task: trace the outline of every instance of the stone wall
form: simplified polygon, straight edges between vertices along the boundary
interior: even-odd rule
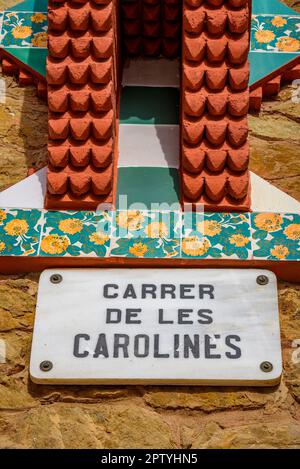
[[[28,377],[29,356],[38,281],[38,274],[30,274],[23,276],[0,276],[0,338],[6,342],[7,352],[7,363],[0,365],[0,448],[129,448],[141,447],[150,448],[251,448],[274,447],[291,448],[300,447],[300,354],[292,348],[293,340],[300,338],[300,287],[295,285],[279,283],[279,293],[284,363],[284,374],[281,384],[274,388],[231,388],[144,386],[44,386],[32,384]]]
[[[38,274],[29,274],[20,276],[0,276],[0,339],[6,342],[7,362],[0,365],[0,448],[259,448],[300,448],[300,354],[295,347],[300,337],[300,285],[278,282],[284,365],[284,374],[281,384],[274,388],[204,388],[200,387],[136,386],[129,387],[113,386],[38,386],[28,380],[28,369],[30,348],[38,282]],[[300,201],[299,175],[300,171],[300,104],[291,103],[291,87],[285,87],[275,101],[264,103],[261,114],[249,116],[251,132],[251,169]],[[42,167],[46,160],[47,124],[47,106],[36,98],[34,88],[20,89],[12,78],[5,78],[7,90],[6,104],[0,104],[0,190],[25,177],[29,167]],[[8,0],[0,0],[0,7],[8,7]]]

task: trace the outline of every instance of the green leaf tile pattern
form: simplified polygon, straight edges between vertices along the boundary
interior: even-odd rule
[[[58,212],[45,212],[45,219],[44,229],[41,237],[40,252],[40,256],[74,256],[97,257],[104,257],[108,254],[110,242],[111,217],[109,212],[70,212],[66,211]]]
[[[250,68],[250,86],[254,86],[259,81],[295,59],[299,57],[300,51],[299,47],[300,33],[299,27],[300,19],[300,15],[292,9],[288,7],[278,0],[252,0],[252,7],[251,36],[251,44],[249,56]]]
[[[252,15],[251,26],[251,51],[255,51],[273,53],[293,53],[300,52],[300,38],[299,34],[300,30],[300,16],[290,17],[292,16],[256,15]]]
[[[185,213],[184,216],[181,250],[181,256],[184,258],[222,258],[245,259],[250,259],[252,252],[251,247],[250,220],[248,214],[230,213]]]
[[[181,227],[181,216],[180,212],[156,212],[132,210],[130,211],[118,211],[114,213],[114,219],[112,235],[111,256],[138,258],[168,258],[179,257],[180,251]]]
[[[1,208],[0,213],[0,256],[83,257],[99,257],[155,258],[210,259],[233,259],[240,260],[261,259],[273,261],[300,261],[300,213],[198,213],[174,211],[120,210],[113,212],[106,211],[92,212],[65,211],[61,212],[32,209],[11,209]]]
[[[23,12],[7,11],[4,13],[1,34],[1,43],[5,48],[18,47],[22,47],[29,48],[33,47],[38,48],[47,48],[47,32],[48,28],[47,23],[47,16],[46,12]]]
[[[300,260],[300,214],[262,213],[252,213],[251,217],[253,248],[253,254],[254,258],[273,260]]]
[[[0,256],[4,255],[15,256],[36,256],[38,252],[41,234],[43,219],[43,215],[42,211],[35,209],[0,209]]]
[[[42,76],[46,77],[46,58],[48,53],[47,48],[47,31],[48,27],[47,14],[48,0],[28,0],[8,9],[3,14],[3,18],[0,14],[0,46],[7,50],[12,56],[25,65]]]

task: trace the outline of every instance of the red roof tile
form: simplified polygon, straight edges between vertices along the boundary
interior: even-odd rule
[[[45,207],[58,209],[69,208],[95,208],[103,200],[112,202],[113,172],[113,159],[115,148],[115,116],[116,100],[115,85],[116,79],[115,74],[118,66],[115,48],[116,35],[113,26],[114,17],[113,4],[110,0],[69,0],[49,3],[49,55],[47,63],[48,96],[49,114],[49,140],[48,151],[49,155],[48,188]]]
[[[162,2],[158,0],[149,0],[145,1],[137,0],[125,0],[121,2],[121,24],[123,39],[123,44],[127,55],[136,55],[157,56],[162,55],[166,57],[177,57],[181,44],[181,3],[177,0],[166,0]]]
[[[249,157],[247,114],[249,107],[249,91],[248,87],[249,73],[248,55],[249,45],[249,2],[245,0],[185,0],[183,8],[183,59],[182,94],[182,194],[183,202],[203,203],[207,210],[246,210],[250,208],[250,188],[248,167]]]
[[[247,60],[249,45],[249,0],[183,0],[183,34],[181,39],[182,6],[178,0],[129,0],[121,3],[122,46],[126,54],[176,57],[182,45],[182,161],[181,168],[183,202],[204,203],[207,210],[246,210],[250,207],[248,162],[249,158],[247,115],[249,104],[249,65]],[[112,201],[113,173],[113,157],[115,150],[116,107],[118,78],[117,37],[116,14],[112,0],[51,0],[49,6],[49,55],[47,66],[49,117],[49,160],[47,208],[95,208],[99,201]]]

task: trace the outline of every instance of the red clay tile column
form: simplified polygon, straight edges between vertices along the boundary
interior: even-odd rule
[[[133,56],[142,56],[157,57],[161,55],[168,58],[178,57],[180,47],[181,31],[181,14],[182,4],[181,0],[122,0],[121,5],[121,25],[124,41],[122,45],[126,55]]]
[[[248,165],[249,155],[247,116],[249,105],[249,90],[248,86],[249,74],[248,54],[249,44],[249,0],[184,0],[183,15],[182,130],[181,161],[182,201],[194,204],[203,203],[207,211],[245,211],[250,209],[250,189]]]
[[[94,209],[102,202],[113,203],[114,154],[116,146],[116,112],[118,96],[118,37],[117,16],[118,0],[49,0],[49,54],[47,65],[49,120],[49,150],[46,208],[53,209]]]

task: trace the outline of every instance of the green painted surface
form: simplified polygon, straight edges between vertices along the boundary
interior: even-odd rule
[[[271,73],[276,70],[283,66],[297,57],[299,57],[299,53],[278,53],[250,52],[249,56],[250,68],[250,86]]]
[[[121,96],[120,123],[129,124],[165,124],[170,125],[179,124],[179,90],[175,88],[161,87],[162,88],[152,87],[135,87],[127,86],[122,89]]]
[[[251,22],[251,44],[249,57],[250,65],[250,86],[292,61],[300,55],[300,36],[299,32],[300,14],[289,8],[276,0],[266,0],[264,1],[255,1],[253,5],[253,14]]]
[[[26,0],[26,1],[19,3],[16,5],[12,7],[5,9],[8,11],[30,11],[43,12],[47,11],[48,5],[48,0]]]
[[[6,10],[8,12],[16,12],[13,14],[4,14],[2,29],[2,45],[11,55],[30,68],[43,76],[46,76],[46,58],[48,54],[47,47],[47,14],[48,0],[28,0],[18,4],[13,7]],[[24,28],[21,32],[16,30]]]
[[[156,203],[175,204],[179,202],[179,177],[178,170],[173,168],[145,167],[128,167],[124,168],[118,168],[118,179],[117,202],[118,208],[120,202],[119,198],[122,194],[127,196],[127,203],[128,207],[134,203],[141,203],[145,205],[145,208],[151,208],[151,204]]]
[[[22,48],[10,48],[9,51],[10,54],[15,57],[23,63],[27,65],[34,70],[43,76],[47,75],[46,74],[46,58],[48,54],[47,49]]]
[[[252,0],[252,14],[287,14],[287,15],[295,13],[295,11],[285,5],[278,0]]]

